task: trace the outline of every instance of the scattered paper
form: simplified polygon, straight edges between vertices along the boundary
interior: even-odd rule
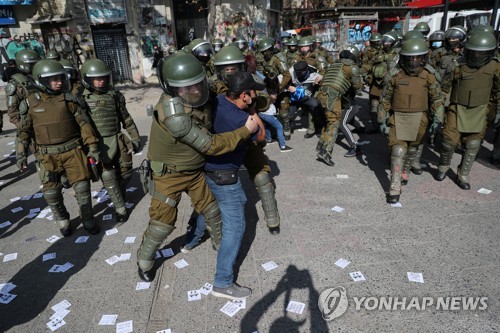
[[[11,146],[15,144],[15,142],[10,142],[6,144],[8,145],[6,146]]]
[[[358,271],[359,272],[353,272],[349,273],[353,281],[357,282],[361,281],[365,281],[366,280],[362,273]]]
[[[109,265],[113,265],[118,262],[121,261],[119,257],[115,255],[110,258],[105,260]]]
[[[335,206],[331,208],[332,211],[339,212],[343,212],[344,210],[344,208],[337,206]]]
[[[337,173],[337,178],[340,179],[348,179],[349,178],[348,175],[338,174]]]
[[[107,220],[111,220],[112,218],[112,214],[105,214],[107,215],[103,215],[102,219],[103,221]]]
[[[60,239],[61,238],[55,235],[53,235],[47,239],[46,240],[51,243],[53,243]]]
[[[485,188],[482,188],[480,189],[476,192],[483,194],[489,194],[493,191]]]
[[[90,236],[82,236],[78,237],[75,241],[75,243],[86,243],[88,241],[89,237]]]
[[[130,187],[126,189],[126,192],[133,192],[139,188],[134,187]]]
[[[72,263],[68,262],[66,263],[60,267],[60,272],[65,272],[71,268],[75,266]]]
[[[242,298],[244,299],[232,300],[231,302],[236,305],[241,309],[245,309],[246,307],[246,298]]]
[[[40,212],[41,209],[39,208],[32,208],[34,209],[30,209],[30,213],[36,213]]]
[[[151,282],[138,282],[136,286],[136,290],[140,290],[149,289],[151,284]]]
[[[33,195],[34,200],[36,198],[41,198],[43,195],[43,193],[37,193]]]
[[[0,303],[3,304],[7,304],[11,302],[17,295],[6,293],[0,293]]]
[[[278,267],[278,266],[274,261],[271,261],[267,262],[261,265],[266,271],[270,271]]]
[[[42,260],[43,262],[44,260],[44,262],[49,260],[57,258],[56,257],[56,253],[47,253],[49,254],[44,254]]]
[[[107,236],[112,235],[118,233],[118,229],[116,228],[114,228],[106,231],[106,235],[109,235]]]
[[[7,282],[7,283],[0,284],[0,293],[7,294],[12,290],[16,288],[16,285],[11,282]]]
[[[300,314],[302,314],[305,307],[305,304],[303,303],[294,301],[290,301],[286,309],[286,311],[295,313]]]
[[[131,237],[126,237],[125,241],[123,242],[126,244],[131,244],[135,242],[136,237],[134,236],[129,236]]]
[[[58,316],[53,316],[51,320],[46,324],[49,329],[53,332],[61,327],[66,324],[66,323],[63,318],[62,318]]]
[[[408,272],[407,271],[407,276],[409,281],[414,282],[420,283],[424,283],[423,275],[422,273]]]
[[[7,222],[4,222],[0,224],[0,228],[5,228],[13,224],[9,221],[5,221]]]
[[[395,203],[392,203],[391,206],[395,208],[402,208],[402,204],[399,202]]]
[[[53,314],[50,318],[50,320],[51,320],[57,316],[63,319],[68,315],[71,311],[67,309],[60,309],[59,311]]]
[[[37,216],[37,218],[44,218],[51,212],[50,208],[45,208],[47,209],[43,209]]]
[[[213,286],[213,285],[209,283],[205,283],[203,287],[199,290],[201,294],[203,294],[207,296],[207,295],[211,293]]]
[[[128,210],[129,209],[133,207],[135,205],[132,203],[126,203],[125,206]]]
[[[172,333],[171,329],[164,329],[166,330],[157,331],[156,333]]]
[[[30,200],[32,196],[33,195],[29,195],[21,197],[21,200],[26,201],[26,200]]]
[[[343,269],[348,266],[351,262],[349,260],[342,258],[341,258],[335,262],[335,266],[336,265],[341,268]]]
[[[131,319],[130,321],[122,322],[116,324],[116,333],[128,333],[133,332],[133,322]]]
[[[10,202],[14,202],[19,200],[22,198],[18,197],[13,197],[15,198],[11,198],[10,201]]]
[[[184,268],[188,266],[188,263],[184,260],[186,259],[182,259],[174,263],[175,266],[179,269],[180,269]]]
[[[139,156],[143,154],[142,150],[141,152],[135,153],[134,156]]]
[[[360,141],[362,142],[357,142],[358,147],[360,145],[366,145],[370,143],[370,141]]]
[[[69,301],[65,300],[64,300],[59,303],[51,307],[51,308],[54,312],[58,312],[63,309],[66,309],[71,306],[71,303]]]
[[[188,301],[194,301],[201,300],[201,292],[198,290],[192,290],[187,292],[188,297]]]
[[[172,249],[171,248],[167,248],[162,250],[161,251],[162,256],[166,258],[174,256],[174,253]]]
[[[54,218],[52,214],[51,216],[47,216],[46,219],[50,220],[54,220],[52,219]]]
[[[131,253],[122,253],[119,258],[120,261],[126,261],[130,259],[131,257]]]
[[[37,213],[31,213],[27,215],[26,214],[25,218],[32,219],[36,217],[37,215]]]
[[[16,260],[17,258],[18,253],[10,253],[12,254],[8,254],[4,256],[3,261],[4,262],[13,261],[11,260]]]
[[[58,273],[62,271],[60,271],[61,265],[56,265],[58,264],[54,265],[50,268],[48,272],[53,273]]]
[[[15,213],[23,210],[23,208],[21,207],[17,207],[10,210],[12,211],[10,212]]]
[[[102,316],[98,324],[99,325],[115,325],[115,323],[117,319],[118,315],[114,314],[116,315],[102,315]]]
[[[236,304],[235,304],[230,301],[229,301],[219,310],[230,317],[233,317],[240,309],[240,307]]]

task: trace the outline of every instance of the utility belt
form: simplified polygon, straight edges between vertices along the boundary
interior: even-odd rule
[[[206,175],[213,181],[218,185],[232,185],[238,182],[238,169],[227,169],[229,170],[224,170],[206,171]]]
[[[60,154],[74,149],[82,145],[81,140],[80,138],[76,138],[62,144],[53,145],[49,146],[38,146],[38,150],[40,154]]]
[[[152,197],[160,201],[164,202],[174,208],[177,206],[178,202],[170,197],[166,196],[159,192],[155,188],[155,184],[153,180],[153,174],[156,176],[162,176],[167,173],[176,172],[168,168],[166,163],[155,161],[151,161],[144,159],[141,164],[138,171],[143,190],[145,194],[149,193]]]

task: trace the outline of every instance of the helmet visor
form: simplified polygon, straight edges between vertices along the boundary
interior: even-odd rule
[[[480,67],[491,61],[495,53],[495,49],[486,51],[482,51],[472,50],[465,48],[464,53],[464,55],[467,65],[471,67]]]
[[[209,90],[207,80],[203,78],[203,80],[197,83],[188,86],[180,87],[172,87],[174,92],[174,97],[179,97],[183,105],[190,107],[198,107],[204,104],[208,101],[209,94]]]
[[[85,83],[92,89],[101,92],[106,92],[112,89],[113,85],[111,73],[107,75],[100,75],[102,76],[94,75],[85,75],[84,78]]]
[[[404,55],[400,55],[400,59],[401,65],[409,74],[419,74],[422,69],[426,65],[427,61],[428,54],[424,54],[422,55],[408,56]]]
[[[58,74],[53,74],[39,77],[38,80],[41,85],[46,88],[48,93],[63,93],[69,91],[69,82],[66,73],[56,73]]]
[[[245,51],[247,47],[247,43],[244,41],[238,41],[237,40],[236,45],[241,51]]]
[[[220,79],[225,83],[227,83],[227,78],[237,72],[241,72],[245,71],[244,65],[246,64],[242,63],[236,63],[234,64],[216,65],[216,72]]]
[[[213,50],[210,44],[206,43],[208,44],[203,44],[198,47],[192,51],[192,53],[198,60],[204,64],[206,64],[210,59],[213,54]]]

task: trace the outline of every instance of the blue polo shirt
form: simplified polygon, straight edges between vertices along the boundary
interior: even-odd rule
[[[213,124],[213,132],[216,134],[232,131],[241,127],[244,126],[248,117],[248,113],[240,109],[234,104],[227,100],[224,94],[222,94],[217,96],[212,120]],[[208,156],[205,166],[205,170],[210,171],[220,170],[239,169],[243,162],[247,148],[247,142],[241,142],[234,151],[224,154],[216,156]],[[257,134],[253,133],[252,139],[255,139]]]

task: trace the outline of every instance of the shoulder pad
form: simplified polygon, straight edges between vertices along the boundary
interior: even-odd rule
[[[7,96],[10,96],[15,95],[17,86],[10,82],[5,86],[5,92]]]
[[[163,99],[162,106],[164,117],[165,119],[174,115],[177,114],[185,113],[184,108],[179,98],[178,97],[174,97],[174,98],[167,99],[167,98]]]
[[[373,59],[373,63],[375,64],[380,63],[384,61],[385,61],[385,57],[384,54],[377,54]]]
[[[284,62],[286,62],[286,58],[282,52],[279,52],[274,55],[281,61]]]
[[[28,79],[25,75],[19,73],[15,73],[17,74],[12,75],[12,79],[14,79],[18,84],[22,84],[23,85],[27,84],[29,80]]]
[[[325,57],[323,56],[318,56],[317,59],[318,62],[326,63],[327,61]]]
[[[339,63],[340,62],[347,65],[353,65],[354,63],[354,61],[350,59],[339,59]]]
[[[360,76],[361,74],[360,75],[360,70],[358,66],[355,64],[354,63],[351,67],[352,71],[352,75],[355,76]]]
[[[424,67],[424,69],[425,69],[430,73],[435,74],[436,72],[436,70],[431,65],[427,63]]]
[[[65,94],[65,100],[68,101],[72,102],[79,105],[79,106],[83,106],[79,97],[72,94],[73,93],[68,92],[66,93]]]

